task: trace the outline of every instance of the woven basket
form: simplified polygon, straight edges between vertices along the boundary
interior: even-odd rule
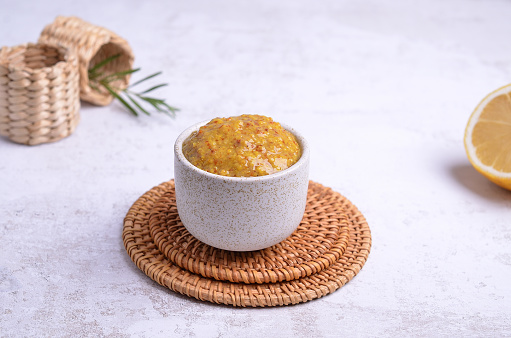
[[[76,49],[79,61],[80,85],[80,95],[81,99],[96,105],[107,105],[112,101],[113,97],[106,90],[99,92],[91,87],[89,83],[88,70],[98,63],[109,57],[119,54],[121,56],[106,65],[101,69],[106,75],[131,69],[134,61],[134,55],[127,41],[105,28],[93,25],[76,17],[68,17],[58,16],[54,22],[46,26],[42,32],[39,39],[39,43],[57,44]],[[112,82],[112,86],[121,90],[127,87],[129,83],[129,74],[116,82]]]
[[[30,145],[45,143],[59,140],[71,134],[78,124],[80,103],[79,97],[78,72],[78,63],[75,53],[63,47],[29,43],[14,47],[3,47],[0,51],[0,134],[15,142]]]

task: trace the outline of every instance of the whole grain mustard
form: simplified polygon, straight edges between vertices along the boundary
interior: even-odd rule
[[[301,149],[294,135],[285,129],[271,118],[260,115],[243,115],[235,117],[215,118],[188,137],[183,144],[182,150],[184,155],[194,166],[214,174],[235,177],[251,177],[268,175],[288,168],[297,162],[301,155]]]

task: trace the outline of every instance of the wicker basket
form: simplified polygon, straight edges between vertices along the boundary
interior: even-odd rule
[[[30,43],[14,47],[3,47],[0,51],[0,134],[15,142],[29,145],[33,145],[60,140],[73,132],[79,121],[79,107],[80,109],[78,62],[75,53],[61,46],[52,46],[44,44],[34,44]]]
[[[134,57],[132,50],[127,41],[123,39],[114,33],[102,27],[95,26],[76,17],[68,17],[58,16],[55,21],[44,28],[39,39],[39,43],[59,44],[69,48],[75,48],[77,52],[79,61],[80,85],[80,96],[82,100],[98,105],[107,105],[112,101],[113,97],[106,90],[101,92],[91,88],[89,84],[88,70],[98,63],[113,55],[120,54],[118,58],[109,63],[102,68],[105,74],[110,74],[120,71],[124,71],[132,68]],[[129,75],[111,84],[114,88],[125,89],[129,83]]]

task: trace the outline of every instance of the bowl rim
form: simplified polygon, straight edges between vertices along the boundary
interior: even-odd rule
[[[208,172],[193,165],[184,155],[182,151],[182,144],[192,132],[199,130],[199,128],[211,121],[211,118],[194,124],[184,130],[177,138],[174,145],[174,153],[176,158],[187,168],[201,175],[214,179],[226,181],[239,182],[247,181],[251,182],[262,181],[269,181],[277,179],[280,177],[289,175],[296,171],[300,170],[303,166],[307,164],[309,160],[310,152],[308,143],[304,136],[293,128],[283,123],[279,122],[282,127],[293,134],[296,138],[301,148],[302,152],[298,161],[290,167],[272,174],[262,176],[248,177],[238,177],[224,176]]]

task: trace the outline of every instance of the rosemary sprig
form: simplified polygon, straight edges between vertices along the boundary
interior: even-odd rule
[[[135,82],[124,89],[117,88],[112,85],[113,82],[122,79],[126,76],[140,71],[140,68],[126,70],[106,75],[101,70],[104,66],[118,58],[121,54],[116,54],[98,63],[88,71],[90,87],[95,90],[101,92],[102,88],[108,92],[122,104],[132,113],[137,117],[140,112],[150,116],[149,110],[143,106],[148,105],[152,107],[157,111],[168,115],[174,117],[178,109],[167,104],[164,99],[159,99],[145,95],[168,84],[165,83],[156,85],[140,92],[133,91],[132,88],[140,84],[161,74],[162,72],[155,73]]]

